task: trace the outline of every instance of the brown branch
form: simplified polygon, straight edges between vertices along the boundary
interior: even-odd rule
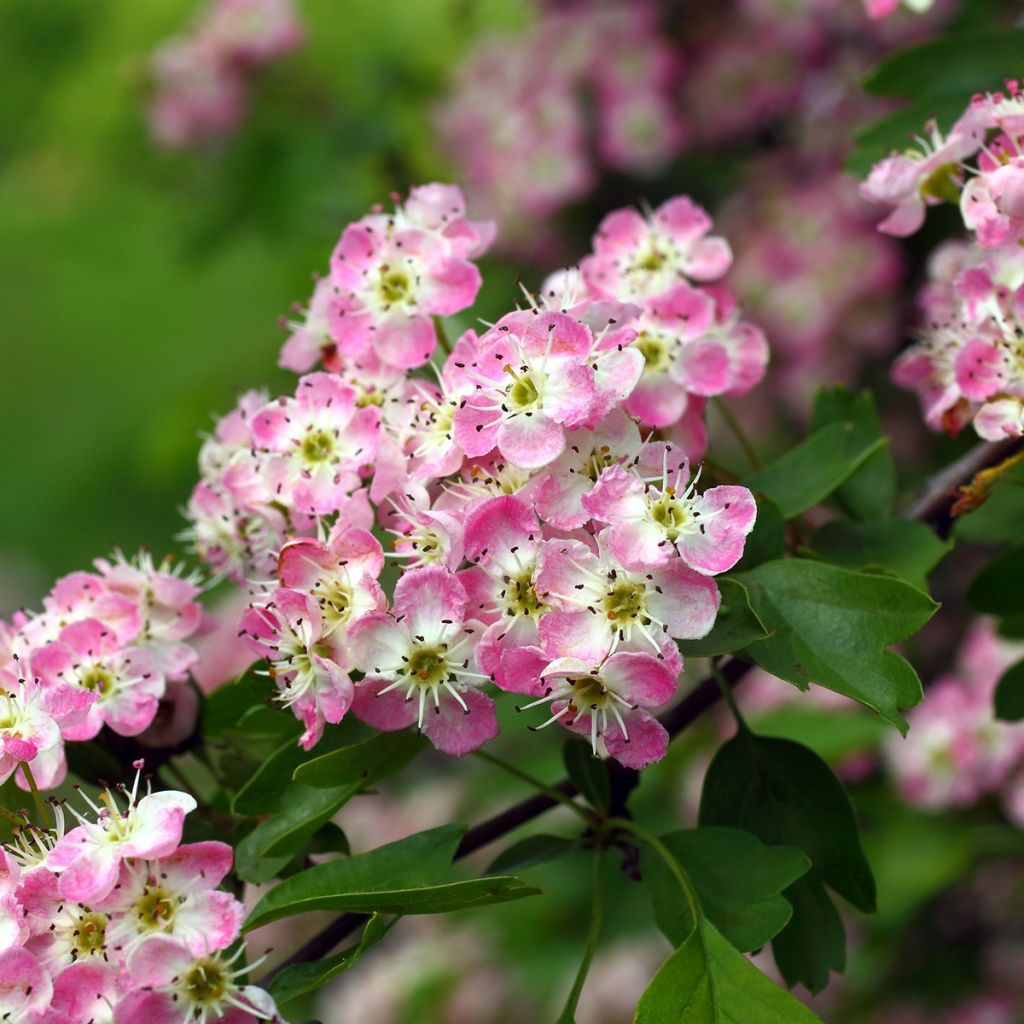
[[[905,513],[904,517],[934,524],[941,534],[948,531],[950,505],[956,500],[958,487],[970,483],[978,472],[1001,461],[1021,447],[1021,441],[981,443],[927,482],[920,497]],[[455,854],[455,860],[464,858],[558,805],[558,800],[539,792],[467,830]],[[266,985],[284,969],[294,964],[322,959],[344,939],[358,929],[369,917],[362,914],[344,913],[308,941],[286,960],[265,975],[260,984]],[[715,680],[708,678],[701,683],[677,705],[658,719],[673,738],[722,700],[722,692]],[[741,683],[750,666],[734,657],[722,666],[722,673],[731,688]],[[627,790],[636,784],[637,773],[609,761],[617,785]],[[551,787],[567,796],[576,796],[577,788],[567,777]]]

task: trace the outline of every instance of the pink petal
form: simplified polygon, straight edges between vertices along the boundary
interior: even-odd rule
[[[478,748],[499,734],[494,702],[491,698],[475,690],[467,689],[460,693],[469,710],[467,714],[452,697],[446,695],[442,698],[439,710],[430,709],[425,716],[423,730],[434,746],[443,752],[455,756],[460,756]]]

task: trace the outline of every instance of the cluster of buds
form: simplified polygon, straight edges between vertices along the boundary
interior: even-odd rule
[[[150,64],[155,89],[148,112],[153,139],[165,148],[178,148],[216,140],[234,132],[245,117],[251,76],[262,67],[297,48],[303,40],[303,31],[294,11],[292,0],[210,0],[210,5],[186,35],[169,40],[155,53]]]
[[[66,775],[65,741],[92,740],[104,726],[121,736],[137,736],[152,725],[169,687],[182,686],[198,655],[188,642],[204,621],[196,579],[182,574],[168,559],[157,565],[145,551],[130,561],[118,553],[112,560],[97,560],[94,572],[74,572],[56,581],[38,613],[17,612],[10,623],[0,623],[0,783],[14,775],[19,786],[56,787]]]
[[[910,728],[906,738],[891,737],[882,751],[904,799],[911,805],[934,809],[971,806],[988,795],[998,795],[1010,819],[1024,826],[1024,726],[999,721],[994,718],[993,701],[995,688],[1003,672],[1024,655],[1024,645],[1001,639],[990,620],[980,620],[968,631],[953,671],[928,686],[923,703],[908,713]]]
[[[686,134],[672,95],[680,66],[676,50],[660,34],[657,5],[643,0],[629,3],[588,3],[546,10],[526,33],[481,41],[458,70],[452,92],[438,112],[437,123],[446,149],[453,157],[477,204],[502,222],[504,243],[528,244],[529,237],[510,233],[525,211],[534,223],[589,193],[595,184],[594,167],[598,161],[617,171],[644,173],[661,167],[680,149]],[[593,118],[594,138],[590,138],[589,121]]]
[[[862,188],[864,198],[893,207],[879,229],[900,236],[912,234],[923,222],[927,206],[945,201],[958,202],[965,227],[974,234],[970,244],[943,247],[932,261],[931,278],[922,297],[923,323],[920,340],[900,357],[893,374],[898,383],[919,392],[929,426],[956,434],[969,422],[983,438],[993,440],[1024,435],[1024,265],[1019,244],[1024,237],[1024,101],[1017,83],[1010,81],[1003,92],[976,96],[945,137],[933,123],[919,149],[891,156],[875,166]]]
[[[134,787],[103,792],[84,814],[68,807],[78,826],[64,833],[65,807],[54,803],[55,829],[26,826],[0,855],[0,1021],[23,1024],[204,1024],[208,1021],[243,1024],[280,1020],[273,1001],[266,992],[241,980],[247,969],[238,964],[245,948],[227,952],[238,941],[244,914],[241,902],[217,887],[232,868],[233,848],[215,840],[182,845],[183,821],[197,805],[190,795],[172,790],[138,796],[142,763],[137,761]]]
[[[768,350],[761,332],[740,318],[734,300],[721,285],[698,284],[722,277],[732,257],[704,211],[682,196],[647,215],[624,209],[607,216],[581,266],[561,272],[481,334],[469,329],[449,347],[438,317],[470,306],[481,281],[470,259],[490,240],[490,228],[467,219],[460,190],[437,184],[418,188],[390,215],[377,212],[345,230],[302,322],[292,326],[281,363],[302,373],[294,394],[273,400],[251,393],[218,426],[200,455],[201,476],[189,508],[198,553],[218,570],[250,584],[255,599],[240,624],[243,638],[268,664],[280,696],[306,727],[300,742],[308,749],[349,711],[383,731],[417,725],[439,749],[455,755],[474,749],[498,732],[490,685],[551,704],[551,717],[636,768],[662,756],[667,736],[649,712],[672,698],[682,664],[675,641],[703,636],[712,628],[720,601],[714,577],[738,562],[757,510],[749,490],[734,485],[699,490],[688,460],[704,452],[703,405],[706,396],[746,391],[763,375]],[[388,558],[402,570],[392,590]],[[387,552],[373,532],[392,538]]]

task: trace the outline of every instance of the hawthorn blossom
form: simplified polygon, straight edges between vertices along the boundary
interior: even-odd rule
[[[451,573],[436,565],[404,572],[396,585],[391,615],[372,613],[359,620],[350,632],[355,664],[366,676],[357,684],[353,710],[360,719],[377,728],[388,732],[416,724],[438,749],[456,756],[469,752],[498,734],[493,701],[479,689],[488,677],[476,668],[475,649],[485,628],[479,621],[466,617],[468,600],[465,587]]]
[[[684,639],[704,637],[713,626],[721,598],[713,580],[692,570],[677,556],[661,566],[635,570],[625,569],[613,554],[606,533],[597,537],[597,551],[578,540],[548,540],[542,552],[535,586],[538,596],[555,607],[540,620],[539,631],[542,645],[591,664],[599,663],[625,643],[655,656],[661,653],[663,638]]]
[[[294,398],[281,398],[265,407],[252,421],[253,442],[270,455],[264,471],[270,491],[288,506],[313,515],[334,512],[360,486],[360,470],[373,461],[379,441],[380,411],[374,407],[358,407],[355,393],[330,374],[314,373],[300,378]]]
[[[321,738],[325,723],[339,723],[352,705],[353,687],[348,672],[350,664],[343,634],[336,633],[336,627],[349,610],[341,605],[345,596],[338,586],[324,600],[335,627],[326,628],[318,599],[309,593],[285,588],[277,588],[261,603],[255,604],[243,614],[239,627],[240,634],[254,652],[269,661],[269,674],[278,687],[278,700],[293,712],[306,728],[299,741],[303,749],[310,750]]]
[[[633,209],[621,209],[608,214],[601,223],[594,238],[594,251],[580,263],[585,282],[596,294],[630,302],[642,302],[662,294],[678,281],[714,281],[728,270],[732,260],[731,249],[723,238],[709,234],[713,223],[706,212],[688,197],[677,196],[646,216]]]
[[[35,1024],[39,1014],[46,1009],[53,995],[53,986],[50,976],[31,953],[21,947],[0,952],[0,1019],[11,1024]]]
[[[120,797],[126,804],[122,810],[118,796],[106,789],[101,796],[102,808],[86,800],[97,820],[91,821],[72,808],[71,812],[80,824],[58,840],[47,856],[47,868],[59,874],[59,892],[63,898],[74,902],[89,903],[104,899],[116,885],[122,862],[127,858],[156,859],[171,854],[180,844],[185,815],[197,807],[194,798],[184,793],[170,791],[146,794],[139,800],[138,789],[142,766],[140,761],[132,790],[121,788]]]
[[[689,568],[706,575],[716,575],[733,567],[742,555],[746,536],[752,530],[756,515],[756,503],[749,489],[734,485],[713,487],[699,495],[696,491],[699,474],[691,480],[686,456],[675,445],[652,443],[646,446],[630,468],[614,465],[603,471],[595,486],[581,501],[592,518],[610,525],[606,535],[609,549],[627,569],[666,565],[675,550]]]

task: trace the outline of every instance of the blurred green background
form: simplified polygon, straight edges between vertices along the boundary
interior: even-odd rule
[[[186,27],[198,9],[195,0],[0,0],[0,294],[5,326],[0,433],[6,441],[0,523],[0,614],[39,600],[54,575],[79,567],[115,546],[170,551],[195,474],[198,435],[248,386],[283,387],[288,377],[274,368],[282,336],[277,319],[310,293],[310,274],[321,269],[344,224],[396,189],[448,174],[430,140],[428,106],[461,53],[482,30],[526,20],[530,5],[512,1],[304,0],[300,7],[309,42],[258,80],[247,124],[221,148],[190,155],[161,153],[150,142],[145,123],[146,63],[155,46]]]

